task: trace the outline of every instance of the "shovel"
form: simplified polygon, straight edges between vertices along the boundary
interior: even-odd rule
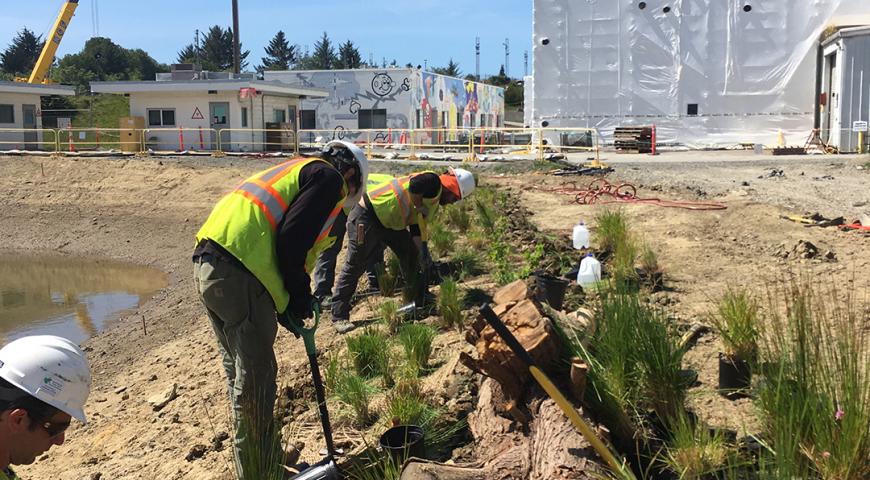
[[[327,455],[324,459],[300,472],[292,478],[296,480],[339,480],[343,478],[339,471],[334,459],[336,452],[334,446],[332,433],[326,401],[324,388],[320,374],[315,343],[315,333],[320,319],[320,304],[314,303],[314,321],[311,327],[291,323],[291,331],[295,334],[302,337],[310,365],[323,432],[326,444]]]

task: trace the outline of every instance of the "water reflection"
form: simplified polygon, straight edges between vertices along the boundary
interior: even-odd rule
[[[47,256],[0,254],[0,336],[3,343],[25,335],[49,333],[66,337],[75,342],[80,342],[100,331],[126,311],[134,309],[166,284],[165,275],[156,270],[114,261],[64,257],[51,255]]]

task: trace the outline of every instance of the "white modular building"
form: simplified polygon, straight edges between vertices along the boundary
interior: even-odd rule
[[[174,65],[171,73],[158,74],[155,81],[91,82],[91,91],[95,93],[123,94],[129,97],[130,116],[144,118],[144,147],[156,150],[218,150],[240,152],[272,150],[293,151],[296,147],[295,131],[297,114],[301,99],[324,97],[328,94],[318,89],[301,88],[274,81],[256,80],[253,74],[238,74],[204,71],[193,65]]]
[[[821,54],[819,42],[827,28],[870,24],[866,0],[534,0],[532,95],[526,95],[527,122],[532,127],[586,127],[598,129],[606,140],[616,126],[656,125],[658,141],[704,146],[750,143],[776,144],[781,131],[790,145],[803,144],[819,117],[815,98],[820,89],[816,73]]]
[[[441,133],[441,142],[459,138],[459,131],[481,127],[502,127],[504,123],[504,88],[432,73],[412,68],[292,71],[264,71],[264,80],[276,81],[299,88],[325,90],[329,95],[325,98],[306,98],[302,100],[299,113],[299,127],[304,130],[316,130],[308,136],[363,141],[374,133],[370,141],[396,143],[406,129],[449,130]],[[438,132],[420,134],[430,141],[438,141]],[[364,133],[358,130],[378,130]],[[304,131],[300,140],[306,140]]]
[[[818,103],[821,120],[822,139],[829,145],[841,152],[867,151],[870,140],[868,133],[868,121],[870,121],[870,26],[839,29],[822,41],[823,57],[818,74],[821,79],[821,92]],[[863,148],[859,148],[859,141],[863,141]]]
[[[41,100],[43,96],[57,95],[62,96],[71,96],[76,94],[73,86],[30,84],[27,83],[0,81],[0,150],[53,150],[55,139],[42,131]]]

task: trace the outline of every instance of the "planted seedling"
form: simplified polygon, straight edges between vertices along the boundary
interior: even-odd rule
[[[384,264],[376,264],[376,275],[378,279],[378,287],[382,296],[387,297],[392,296],[398,287],[400,271],[401,273],[400,261],[397,256],[391,252],[386,253]]]
[[[639,260],[644,279],[653,291],[655,291],[661,287],[663,282],[663,270],[659,261],[658,255],[654,249],[652,249],[650,245],[645,244],[642,249]]]
[[[593,233],[593,238],[600,251],[605,254],[610,254],[614,253],[619,245],[625,242],[628,236],[628,224],[625,216],[620,210],[607,210],[595,216],[596,223],[596,227]]]
[[[354,412],[357,425],[363,427],[370,425],[373,419],[370,409],[371,398],[377,390],[371,385],[366,382],[366,379],[350,371],[345,371],[338,379],[336,386],[336,396],[343,402],[351,407]]]
[[[721,336],[725,351],[720,354],[719,363],[719,388],[721,392],[732,396],[737,395],[749,387],[751,376],[750,364],[755,361],[757,351],[758,329],[758,306],[755,300],[746,290],[729,288],[718,303],[716,311],[711,317],[711,321]]]
[[[411,324],[401,327],[399,334],[399,340],[403,347],[409,363],[415,367],[420,371],[426,370],[432,349],[432,343],[436,335],[436,330],[427,325],[421,324]]]
[[[448,277],[442,282],[438,296],[438,307],[441,318],[441,328],[448,329],[452,328],[461,331],[463,327],[463,316],[457,282],[452,278]]]
[[[367,328],[364,332],[358,335],[352,336],[346,338],[346,343],[355,369],[358,374],[365,378],[371,378],[383,374],[389,362],[388,353],[388,343],[386,338],[383,334],[372,328]]]
[[[387,327],[390,334],[396,334],[402,322],[402,317],[398,312],[399,307],[396,301],[391,299],[385,299],[380,305],[379,310],[382,320]]]

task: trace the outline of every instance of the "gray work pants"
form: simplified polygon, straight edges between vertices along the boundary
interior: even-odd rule
[[[329,248],[325,250],[318,256],[314,269],[314,279],[315,285],[314,296],[320,299],[333,295],[333,290],[337,258],[342,248],[346,231],[347,216],[342,209],[332,227],[330,235],[336,237],[336,241]],[[374,255],[372,259],[367,266],[367,277],[371,288],[378,288],[378,283],[376,269],[376,265],[383,262],[382,248],[381,255]]]
[[[331,310],[334,321],[349,320],[352,297],[356,289],[359,278],[373,257],[384,250],[382,245],[389,247],[400,260],[403,277],[407,279],[413,276],[409,274],[417,268],[418,251],[408,230],[393,230],[383,227],[372,212],[357,204],[350,213],[347,224],[347,233],[348,249],[346,259],[339,276],[332,301]],[[357,237],[359,225],[363,225],[364,237],[360,243]]]
[[[273,300],[262,284],[249,272],[226,260],[206,253],[194,261],[194,281],[201,300],[207,310],[213,330],[217,338],[228,383],[228,391],[233,412],[235,431],[234,446],[236,467],[239,480],[261,479],[261,472],[269,472],[281,460],[279,444],[273,430],[273,411],[276,395],[276,380],[277,366],[273,346],[277,333],[277,325]]]

